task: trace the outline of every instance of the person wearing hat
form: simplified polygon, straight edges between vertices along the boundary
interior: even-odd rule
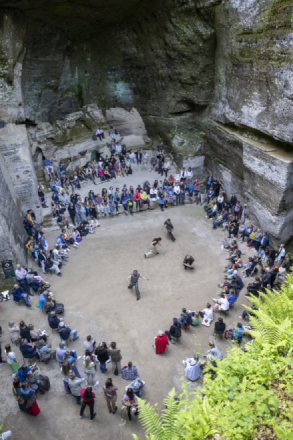
[[[131,388],[136,396],[141,398],[141,390],[145,383],[143,380],[139,379],[135,379],[131,384],[126,386],[125,388],[125,392],[127,392],[127,389]]]
[[[158,335],[155,339],[154,347],[156,350],[156,354],[164,353],[167,347],[168,344],[169,346],[169,342],[167,336],[167,335],[160,330],[158,333]]]
[[[182,361],[182,362],[185,367],[185,376],[188,380],[193,381],[197,380],[200,376],[201,369],[200,367],[201,363],[200,362],[199,357],[196,353],[193,358],[185,358],[187,359]]]

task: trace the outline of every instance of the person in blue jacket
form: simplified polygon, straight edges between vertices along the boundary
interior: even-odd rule
[[[25,304],[27,307],[31,307],[31,306],[28,299],[28,294],[24,292],[18,284],[15,284],[14,286],[14,290],[13,288],[12,293],[14,301],[19,302],[20,300],[24,300]]]

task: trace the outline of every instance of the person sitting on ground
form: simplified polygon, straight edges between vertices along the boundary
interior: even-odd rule
[[[217,322],[215,322],[214,332],[217,334],[222,334],[224,333],[226,328],[226,324],[224,322],[222,317],[219,317]]]
[[[21,340],[20,331],[19,327],[17,326],[13,320],[11,320],[10,322],[9,320],[8,326],[10,334],[11,340],[12,342],[17,344]]]
[[[201,370],[200,365],[201,367],[201,363],[197,354],[195,354],[193,358],[185,358],[187,359],[182,361],[182,362],[185,368],[185,376],[188,380],[192,381],[196,381],[200,376]]]
[[[224,294],[220,294],[221,298],[219,299],[213,299],[214,303],[215,301],[216,303],[213,308],[214,312],[223,311],[228,311],[229,309],[229,304],[228,300],[225,296]]]
[[[198,312],[196,311],[188,311],[190,312],[191,320],[192,320],[191,325],[196,326],[199,324],[199,316],[200,316]]]
[[[27,343],[29,342],[25,339],[22,339],[20,344],[19,348],[22,354],[25,359],[35,357],[39,359],[39,355],[35,347],[34,343]]]
[[[138,410],[137,409],[138,403],[137,398],[132,389],[133,388],[128,388],[126,394],[123,396],[122,403],[126,408],[126,412],[130,422],[132,418],[132,415],[136,415],[138,414]]]
[[[179,319],[180,324],[184,327],[182,328],[186,328],[191,325],[192,321],[190,313],[187,312],[186,308],[182,308],[182,312]]]
[[[165,333],[167,336],[170,342],[173,344],[175,343],[173,339],[174,338],[178,339],[180,338],[182,333],[181,330],[181,325],[177,318],[173,318],[173,326],[172,324],[169,331],[165,331]]]
[[[58,332],[61,340],[65,341],[70,338],[73,337],[73,341],[74,341],[80,338],[77,335],[77,330],[71,330],[68,325],[65,324],[63,320],[64,319],[60,320],[58,328]]]
[[[51,329],[58,329],[59,323],[60,323],[60,319],[56,316],[55,311],[51,311],[48,317],[48,322]]]
[[[183,261],[183,263],[185,270],[189,269],[193,270],[194,268],[193,262],[194,264],[194,258],[190,255],[186,255]]]
[[[167,345],[169,345],[168,339],[165,333],[162,333],[164,332],[160,330],[158,333],[158,335],[155,339],[154,347],[156,350],[156,354],[163,353],[165,352]]]
[[[96,342],[93,336],[92,338],[91,335],[88,335],[86,339],[86,341],[84,341],[84,348],[85,352],[87,350],[92,354],[94,352],[95,348]]]
[[[25,304],[27,307],[31,307],[31,305],[29,302],[28,298],[28,294],[23,291],[18,284],[15,284],[14,287],[13,291],[12,289],[13,300],[17,302],[21,301],[19,300],[24,300]]]
[[[133,366],[131,361],[127,364],[129,365],[122,368],[122,378],[126,380],[130,380],[132,381],[138,377],[139,377],[136,366]]]
[[[144,387],[145,383],[146,382],[140,379],[135,379],[134,381],[125,387],[125,392],[127,392],[127,389],[130,388],[131,388],[136,396],[141,398],[141,389]]]
[[[201,311],[198,312],[199,314],[202,318],[206,318],[212,321],[213,319],[213,310],[210,303],[207,303],[206,308]]]
[[[209,342],[209,347],[210,347],[208,351],[206,356],[208,360],[212,360],[216,358],[216,359],[221,360],[222,360],[223,356],[222,356],[221,352],[215,344],[214,342]]]
[[[26,381],[28,372],[32,372],[35,368],[36,367],[36,363],[35,363],[30,366],[23,364],[19,369],[17,374],[20,380],[20,383],[22,383]]]
[[[242,327],[242,323],[238,323],[236,329],[235,327],[234,331],[229,331],[228,333],[231,338],[231,339],[235,339],[238,340],[242,338],[245,330],[243,326]]]

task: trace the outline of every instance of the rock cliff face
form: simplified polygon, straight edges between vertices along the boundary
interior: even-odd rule
[[[105,109],[119,107],[129,112],[135,107],[143,118],[150,136],[164,138],[178,163],[191,164],[195,170],[203,167],[203,159],[207,169],[221,175],[227,184],[228,193],[236,190],[242,203],[248,202],[251,217],[256,224],[265,225],[276,243],[293,237],[293,225],[291,154],[293,141],[292,102],[293,93],[292,50],[293,41],[292,24],[293,0],[153,0],[50,0],[0,0],[1,15],[0,34],[0,119],[9,124],[24,124],[28,126],[34,163],[39,173],[43,153],[68,148],[67,157],[83,154],[88,133],[92,126],[86,123],[91,120],[88,104],[94,104],[96,112],[102,111],[105,124],[111,120]],[[62,138],[62,133],[70,126],[81,133],[78,146],[74,137]]]

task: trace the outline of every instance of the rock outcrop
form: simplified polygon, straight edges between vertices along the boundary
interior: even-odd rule
[[[56,152],[60,158],[70,160],[72,168],[84,164],[95,146],[89,137],[97,123],[104,128],[112,123],[120,126],[120,133],[127,147],[143,147],[146,137],[144,122],[149,136],[165,140],[179,165],[191,164],[198,177],[204,176],[203,159],[207,170],[220,174],[226,183],[228,194],[235,190],[242,201],[248,203],[251,217],[255,223],[267,228],[275,243],[293,238],[291,191],[291,155],[293,140],[292,104],[293,88],[292,63],[292,26],[293,0],[137,0],[88,0],[83,3],[64,0],[45,2],[38,0],[0,0],[3,16],[0,28],[1,53],[0,74],[0,119],[6,123],[26,123],[31,141],[34,165],[39,173],[44,155]],[[130,120],[133,130],[128,130]]]

